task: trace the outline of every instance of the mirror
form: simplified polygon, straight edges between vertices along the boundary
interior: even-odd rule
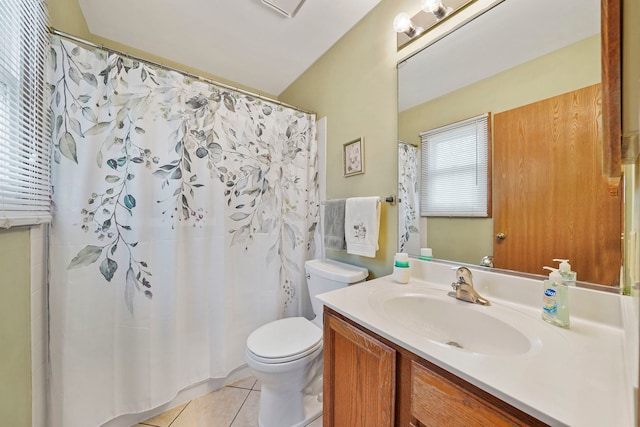
[[[601,66],[600,0],[520,0],[502,2],[457,30],[398,64],[398,118],[399,140],[419,147],[421,132],[488,112],[494,115],[602,83],[602,95],[594,100],[605,109],[610,102],[608,98],[608,82]],[[399,232],[399,247],[414,248],[405,251],[417,256],[416,247],[432,247],[434,258],[480,266],[484,256],[493,256],[499,243],[495,235],[502,233],[493,226],[496,220],[494,204],[494,216],[487,218],[419,218],[420,242],[408,241]],[[580,264],[574,266],[580,280],[612,286],[619,285],[622,255],[619,251],[618,260],[604,257],[594,269],[608,271],[609,280],[594,280],[580,275]],[[621,225],[600,224],[607,221],[586,221],[604,226],[596,233],[609,235],[619,248]],[[611,132],[594,125],[599,143],[606,145]],[[622,212],[621,186],[610,185],[610,195],[617,191],[618,215]],[[580,216],[595,218],[590,212],[591,206],[580,205]],[[555,258],[569,255],[548,253],[545,257],[547,266]],[[598,111],[597,123],[609,124],[609,118]],[[548,239],[555,224],[548,224],[544,233]],[[542,271],[510,269],[521,272],[542,275]],[[588,250],[597,254],[601,247],[594,244]],[[408,229],[407,224],[399,224],[399,230]],[[497,198],[495,181],[493,203]],[[403,221],[406,215],[399,215],[399,221]],[[584,166],[583,171],[594,167]],[[406,167],[399,164],[399,171]]]

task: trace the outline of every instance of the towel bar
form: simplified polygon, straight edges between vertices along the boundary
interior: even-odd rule
[[[391,195],[384,198],[381,198],[381,201],[383,201],[392,205],[395,204],[395,196],[393,195]],[[326,202],[327,201],[322,201],[321,203],[323,206]],[[336,199],[339,200],[341,199]]]

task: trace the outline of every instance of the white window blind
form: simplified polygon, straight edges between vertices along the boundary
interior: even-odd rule
[[[42,223],[50,220],[50,151],[49,116],[44,89],[44,81],[49,43],[46,8],[44,2],[37,0],[1,0],[0,15],[0,227],[6,227]]]
[[[490,217],[490,208],[489,197],[490,193],[488,176],[489,172],[489,113],[421,133],[422,151],[421,182],[421,216],[458,217]]]

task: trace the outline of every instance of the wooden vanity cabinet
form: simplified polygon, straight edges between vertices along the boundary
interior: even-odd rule
[[[450,374],[436,373],[433,365],[429,368],[413,360],[411,368],[411,416],[415,421],[412,425],[416,427],[427,426],[450,426],[481,427],[490,426],[494,427],[507,426],[541,426],[545,424],[509,405],[499,399],[468,383]],[[455,382],[446,377],[455,379]]]
[[[400,426],[404,427],[545,426],[546,424],[441,368],[371,332],[325,306],[324,321],[324,402],[323,423],[325,427],[344,426],[349,427],[370,426],[383,427]]]
[[[392,348],[347,321],[325,311],[324,318],[324,340],[323,425],[334,427],[390,427],[394,425],[396,379],[396,351]]]

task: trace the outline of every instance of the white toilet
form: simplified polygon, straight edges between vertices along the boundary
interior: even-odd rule
[[[323,343],[322,338],[323,304],[314,296],[366,280],[369,270],[327,259],[305,261],[305,268],[309,293],[316,318],[310,321],[303,317],[286,318],[274,321],[260,327],[248,336],[246,350],[246,359],[255,376],[261,381],[261,389],[259,413],[259,427],[300,427],[306,425],[322,414],[322,393]]]

